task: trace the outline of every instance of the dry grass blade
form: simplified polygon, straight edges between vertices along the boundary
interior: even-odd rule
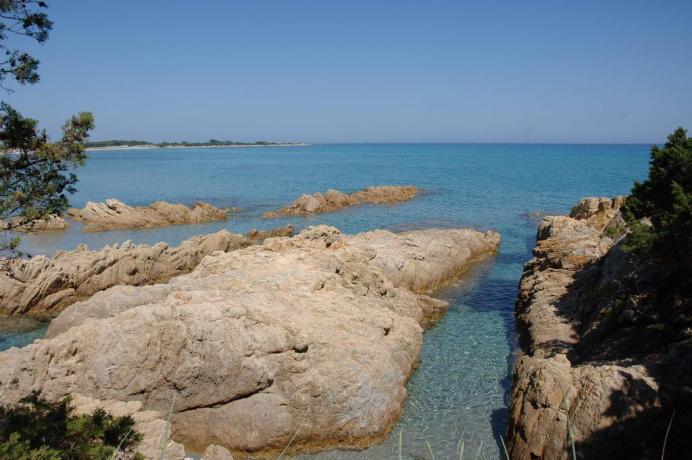
[[[304,425],[303,423],[294,434],[287,445],[285,447],[277,458],[277,460],[281,460],[282,458],[288,450],[295,439],[300,430]]]
[[[175,402],[176,397],[176,393],[174,393],[173,396],[168,414],[161,447],[160,456],[160,460],[164,460],[165,450],[168,443],[170,431],[171,422],[172,414]]]
[[[477,460],[479,457],[481,453],[483,445],[483,440],[481,440],[477,451],[476,454],[475,459]]]
[[[431,460],[434,460],[435,458],[433,451],[430,444],[427,439],[425,441],[431,456]]]
[[[123,444],[129,436],[133,430],[134,428],[133,426],[125,435],[121,440],[112,455],[110,459],[111,460],[115,460],[117,455],[119,452]]]
[[[510,457],[503,438],[504,437],[500,436],[500,440],[503,448],[503,450],[506,460],[510,460]]]
[[[664,458],[666,447],[667,441],[672,424],[674,416],[675,416],[675,410],[673,410],[672,414],[667,427],[666,431],[662,448],[661,456],[661,460],[664,460]]]

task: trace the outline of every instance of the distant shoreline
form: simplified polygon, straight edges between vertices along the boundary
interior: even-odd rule
[[[311,145],[306,143],[277,143],[273,144],[267,144],[225,145],[182,145],[184,144],[161,146],[155,144],[135,145],[112,146],[96,147],[87,147],[86,151],[99,151],[122,150],[138,150],[161,149],[172,149],[195,148],[236,148],[259,147],[285,147],[306,146]]]

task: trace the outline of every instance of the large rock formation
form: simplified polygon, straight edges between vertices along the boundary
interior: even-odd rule
[[[294,238],[276,238],[230,253],[217,252],[204,258],[192,273],[176,277],[165,284],[137,287],[115,287],[67,308],[54,322],[45,339],[23,348],[0,352],[0,396],[8,404],[35,390],[50,400],[74,394],[100,401],[136,402],[136,411],[157,411],[156,421],[172,407],[172,439],[202,453],[211,443],[227,447],[237,458],[274,456],[290,445],[289,451],[308,451],[338,446],[361,447],[384,437],[400,414],[406,393],[405,384],[416,364],[422,344],[422,325],[446,309],[445,302],[414,292],[410,288],[425,290],[450,280],[484,254],[494,254],[499,242],[498,234],[451,230],[402,233],[376,232],[346,237],[333,227],[321,226],[306,229]],[[391,264],[387,255],[395,255],[399,262]]]
[[[379,230],[360,234],[357,238],[350,238],[350,244],[366,250],[372,247],[377,248],[373,261],[396,287],[403,286],[420,293],[431,293],[451,280],[455,280],[460,274],[459,270],[464,270],[469,267],[469,263],[487,254],[489,248],[493,248],[499,244],[499,234],[487,231],[481,239],[477,231],[469,229],[450,229],[442,231],[437,229],[428,229],[395,234],[389,231]],[[459,265],[460,259],[467,262]]]
[[[5,230],[11,230],[15,232],[27,233],[32,232],[61,231],[66,230],[69,226],[62,216],[54,215],[50,215],[44,219],[40,219],[34,220],[28,223],[24,223],[25,221],[18,217],[13,218],[6,222],[2,222],[2,228]]]
[[[419,191],[416,187],[408,185],[406,186],[383,186],[369,187],[363,190],[348,194],[331,189],[323,194],[318,192],[312,195],[304,194],[289,205],[278,210],[265,213],[264,218],[272,218],[284,216],[302,216],[333,211],[355,205],[364,204],[389,204],[407,201],[416,196]]]
[[[245,247],[269,237],[291,235],[294,229],[290,225],[268,231],[252,231],[246,236],[231,233],[225,230],[212,234],[192,237],[173,249],[163,242],[152,245],[134,245],[129,242],[119,245],[107,246],[98,251],[90,251],[85,246],[73,251],[55,253],[55,257],[38,256],[28,259],[18,259],[0,260],[0,314],[16,315],[21,314],[48,314],[58,312],[68,305],[115,285],[141,285],[167,282],[172,277],[189,272],[196,267],[203,257],[217,251],[227,251]]]
[[[173,204],[162,201],[155,202],[145,207],[133,207],[114,199],[109,199],[102,203],[88,202],[83,209],[70,208],[67,212],[68,216],[85,224],[85,231],[102,231],[118,229],[147,228],[183,224],[196,224],[214,221],[225,220],[230,209],[219,208],[204,202],[198,202],[192,207],[188,207],[182,204]]]
[[[659,458],[673,410],[677,410],[668,441],[667,458],[674,458],[686,448],[676,436],[692,426],[692,331],[686,324],[692,323],[691,307],[682,303],[673,327],[662,315],[656,297],[656,267],[643,266],[623,252],[617,239],[626,230],[618,209],[623,199],[584,199],[572,211],[571,216],[546,217],[539,227],[534,256],[526,265],[522,276],[516,308],[522,350],[515,365],[508,430],[509,452],[513,459],[571,459],[573,449],[579,458]]]

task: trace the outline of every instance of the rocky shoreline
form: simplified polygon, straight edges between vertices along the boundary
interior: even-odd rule
[[[574,451],[581,458],[660,458],[665,438],[668,442],[666,458],[683,458],[686,447],[679,442],[687,438],[681,432],[690,422],[692,372],[689,360],[692,341],[684,328],[691,318],[678,317],[672,326],[659,312],[655,293],[659,267],[640,265],[623,251],[619,245],[627,230],[618,210],[624,199],[591,198],[582,200],[568,216],[545,217],[539,226],[533,259],[526,263],[516,305],[516,316],[520,334],[521,351],[514,368],[508,428],[508,450],[512,459],[571,459]]]
[[[28,223],[24,223],[25,221],[17,217],[10,219],[9,221],[3,222],[1,224],[3,230],[9,230],[20,233],[35,233],[42,232],[63,231],[67,229],[69,225],[62,216],[55,215],[51,215],[47,217],[48,218],[35,220]]]
[[[197,224],[209,222],[226,220],[228,212],[235,209],[218,208],[205,202],[197,202],[191,207],[180,204],[173,204],[163,201],[158,201],[144,207],[133,207],[114,199],[109,199],[102,203],[88,202],[83,209],[70,208],[66,214],[76,221],[83,223],[85,231],[105,231],[119,229],[149,228],[185,224]]]
[[[113,287],[66,308],[52,324],[46,338],[26,347],[0,352],[0,392],[5,403],[12,403],[34,390],[49,400],[71,395],[80,406],[118,407],[133,414],[146,439],[160,439],[162,416],[172,407],[173,442],[168,444],[167,458],[182,458],[182,444],[199,452],[214,444],[228,448],[236,457],[273,457],[290,445],[289,451],[311,451],[335,447],[362,447],[385,436],[400,415],[406,394],[405,384],[417,363],[424,328],[446,311],[446,303],[428,296],[429,291],[454,279],[476,261],[497,251],[499,234],[466,230],[431,230],[398,234],[381,231],[347,236],[330,226],[310,227],[294,237],[269,238],[259,245],[207,255],[190,274],[174,277],[164,284]]]
[[[176,247],[171,247],[162,242],[152,245],[134,245],[128,242],[107,246],[98,251],[92,251],[83,246],[73,251],[60,251],[52,257],[36,256],[30,259],[9,259],[0,261],[0,315],[53,315],[76,301],[85,299],[99,292],[116,285],[137,286],[167,282],[172,277],[191,272],[204,257],[218,251],[226,252],[259,243],[267,238],[293,235],[293,227],[289,225],[267,231],[252,230],[245,235],[233,234],[225,230],[212,234],[192,237]]]

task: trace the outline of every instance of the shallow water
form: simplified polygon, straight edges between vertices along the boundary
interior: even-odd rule
[[[65,233],[25,237],[21,248],[31,254],[50,254],[59,249],[72,249],[82,242],[93,248],[129,240],[138,243],[153,243],[163,240],[174,246],[190,236],[226,228],[235,233],[293,223],[298,228],[325,222],[350,233],[378,228],[403,229],[434,227],[469,227],[498,230],[503,236],[499,256],[478,266],[459,283],[437,294],[451,302],[450,312],[426,334],[420,365],[408,385],[409,394],[402,419],[385,442],[362,452],[334,451],[312,456],[322,458],[398,458],[400,440],[404,458],[435,458],[458,458],[459,441],[463,440],[466,458],[499,458],[499,437],[504,431],[510,367],[516,345],[512,311],[523,263],[530,258],[538,221],[533,213],[564,213],[583,196],[609,196],[628,193],[633,180],[645,177],[649,145],[536,145],[380,144],[376,145],[319,145],[295,147],[208,149],[167,149],[90,152],[88,165],[79,171],[79,190],[72,200],[74,206],[114,197],[133,205],[143,205],[159,199],[190,204],[197,200],[242,208],[226,222],[135,231],[83,233],[77,224]],[[426,191],[411,202],[393,206],[365,206],[308,218],[261,220],[261,213],[285,205],[301,194],[334,188],[349,192],[371,185],[414,184]],[[0,349],[29,343],[46,331],[43,324],[38,329],[16,333],[0,328]]]

